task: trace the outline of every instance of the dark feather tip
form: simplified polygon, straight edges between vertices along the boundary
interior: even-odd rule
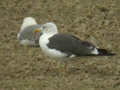
[[[117,55],[115,53],[111,53],[111,52],[105,49],[98,49],[99,55],[102,56],[110,56]]]

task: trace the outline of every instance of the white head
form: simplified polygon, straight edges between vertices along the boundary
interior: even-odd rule
[[[54,22],[48,22],[50,23],[43,24],[40,29],[43,34],[54,34],[58,33],[57,27],[56,24],[52,23]]]
[[[36,25],[37,24],[36,20],[32,17],[27,17],[25,18],[24,19],[21,27],[21,31],[22,30],[27,27],[32,25]]]

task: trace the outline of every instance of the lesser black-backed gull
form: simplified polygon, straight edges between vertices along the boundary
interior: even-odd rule
[[[95,45],[94,45],[89,42],[80,40],[80,39],[72,35],[68,34],[66,34],[58,33],[58,31],[57,27],[54,23],[50,22],[49,23],[43,24],[40,28],[35,30],[35,32],[37,32],[41,31],[42,34],[39,39],[39,43],[42,50],[46,55],[52,58],[63,60],[68,60],[68,58],[78,57],[83,56],[109,56],[114,55],[114,54],[110,52],[105,49],[100,49],[95,47]]]
[[[39,43],[42,50],[47,55],[54,58],[66,58],[71,57],[86,56],[110,56],[115,54],[111,53],[104,49],[100,49],[95,47],[94,45],[89,42],[80,40],[80,39],[72,35],[68,34],[66,34],[58,33],[57,26],[53,23],[49,22],[51,23],[47,23],[43,25],[39,28],[41,30],[35,30],[35,32],[37,32],[41,31],[42,33],[41,37],[40,35]]]
[[[40,34],[39,32],[36,36],[34,33],[34,29],[36,28],[40,28],[41,26],[41,24],[37,24],[36,20],[32,17],[28,17],[24,18],[24,19],[19,32],[17,35],[17,39],[18,39],[21,45],[34,46],[38,46],[39,44],[39,40]]]

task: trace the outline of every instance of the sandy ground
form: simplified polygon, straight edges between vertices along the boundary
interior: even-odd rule
[[[0,90],[120,90],[120,32],[120,0],[0,0]],[[49,65],[50,60],[41,52],[40,48],[28,47],[21,46],[17,40],[16,36],[19,31],[23,18],[28,16],[32,16],[40,23],[45,23],[49,21],[56,23],[58,27],[60,32],[70,33],[77,36],[83,40],[89,41],[93,43],[98,47],[105,48],[118,54],[116,56],[92,57],[81,57],[72,61],[68,62],[68,68],[69,68],[67,73],[60,72],[55,64]]]

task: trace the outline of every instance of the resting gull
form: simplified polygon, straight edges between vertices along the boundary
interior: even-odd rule
[[[112,53],[105,49],[96,48],[92,43],[85,41],[81,40],[77,37],[73,35],[69,34],[62,33],[58,33],[58,30],[56,24],[52,23],[54,22],[51,22],[44,24],[39,28],[36,29],[35,32],[40,32],[40,30],[42,34],[39,39],[39,44],[41,48],[42,51],[48,56],[55,59],[60,60],[65,60],[65,61],[69,60],[69,58],[84,56],[111,56],[115,54],[113,53]]]
[[[17,39],[18,39],[21,45],[30,46],[38,46],[39,45],[39,41],[40,33],[37,33],[37,35],[34,34],[34,29],[36,28],[40,28],[41,26],[41,24],[37,24],[36,20],[32,17],[28,17],[24,18],[24,19],[19,32],[17,35]]]

